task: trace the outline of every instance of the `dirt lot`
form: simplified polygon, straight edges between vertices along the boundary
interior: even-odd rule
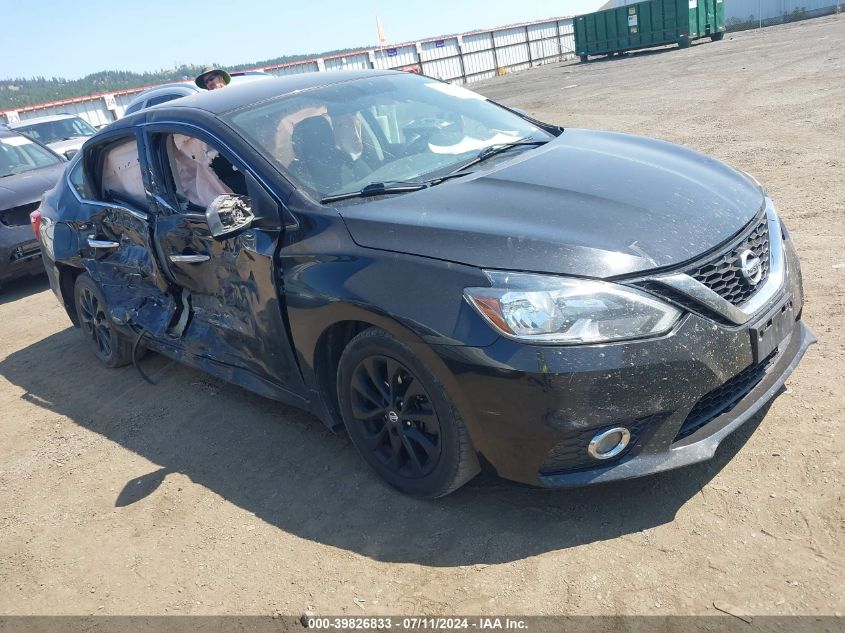
[[[843,501],[843,440],[845,213],[845,15],[729,36],[721,42],[592,62],[556,64],[473,86],[484,94],[565,126],[602,128],[660,137],[709,153],[751,173],[766,185],[792,232],[803,259],[808,302],[803,315],[820,338],[767,413],[734,436],[711,463],[644,480],[574,492],[542,492],[483,477],[438,503],[417,502],[392,492],[368,470],[345,438],[329,434],[316,419],[152,355],[143,362],[159,386],[148,386],[133,369],[107,370],[97,363],[41,278],[14,284],[0,294],[0,614],[300,614],[304,609],[333,614],[507,613],[516,614],[715,613],[714,601],[752,614],[845,612],[845,505]]]

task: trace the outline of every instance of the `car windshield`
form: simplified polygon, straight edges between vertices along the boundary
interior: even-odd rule
[[[96,131],[93,127],[79,117],[70,118],[50,121],[15,127],[16,131],[26,135],[45,144],[77,137],[85,137],[94,135]]]
[[[6,177],[47,166],[61,163],[60,159],[39,145],[22,136],[1,136],[0,141],[0,178]]]
[[[361,189],[374,183],[418,183],[451,173],[476,158],[487,148],[517,143],[522,151],[553,138],[551,134],[509,111],[466,89],[427,78],[403,74],[375,77],[331,85],[240,108],[224,117],[261,152],[295,181],[314,191],[319,199]]]

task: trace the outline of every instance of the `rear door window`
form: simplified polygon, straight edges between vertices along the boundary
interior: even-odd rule
[[[146,103],[145,107],[150,107],[180,98],[183,95],[173,94],[165,94],[163,95],[157,96],[149,99]]]
[[[102,200],[109,201],[128,203],[141,208],[147,208],[147,201],[138,154],[137,140],[132,138],[117,142],[106,149],[101,158],[101,172],[100,195]]]
[[[131,114],[140,110],[144,106],[144,102],[142,101],[131,105],[124,111],[124,116],[127,116]]]
[[[83,199],[90,199],[94,198],[94,193],[86,174],[84,170],[84,161],[78,159],[76,163],[69,171],[68,176],[69,181],[78,194]]]

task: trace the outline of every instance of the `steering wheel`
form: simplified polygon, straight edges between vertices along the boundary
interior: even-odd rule
[[[448,145],[454,142],[452,136],[454,132],[460,132],[460,122],[444,118],[427,117],[412,120],[403,127],[406,138],[407,154],[419,153],[426,150],[430,143]]]

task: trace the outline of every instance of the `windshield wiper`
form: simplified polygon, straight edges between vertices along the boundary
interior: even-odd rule
[[[330,195],[323,198],[319,201],[323,204],[355,198],[363,198],[394,194],[406,193],[421,190],[432,185],[428,182],[401,182],[397,183],[381,182],[374,182],[368,184],[360,190]]]
[[[355,198],[374,197],[384,195],[405,193],[417,191],[436,185],[450,179],[462,176],[464,170],[489,158],[514,147],[523,146],[537,146],[545,144],[549,140],[539,140],[533,141],[523,139],[513,142],[490,145],[482,149],[475,158],[458,168],[445,175],[422,181],[372,182],[360,190],[336,194],[324,197],[319,201],[324,204]]]
[[[539,146],[548,142],[548,140],[528,140],[527,138],[516,141],[507,143],[499,143],[488,146],[480,150],[476,157],[451,172],[451,174],[456,174],[466,169],[514,147],[523,146]]]

